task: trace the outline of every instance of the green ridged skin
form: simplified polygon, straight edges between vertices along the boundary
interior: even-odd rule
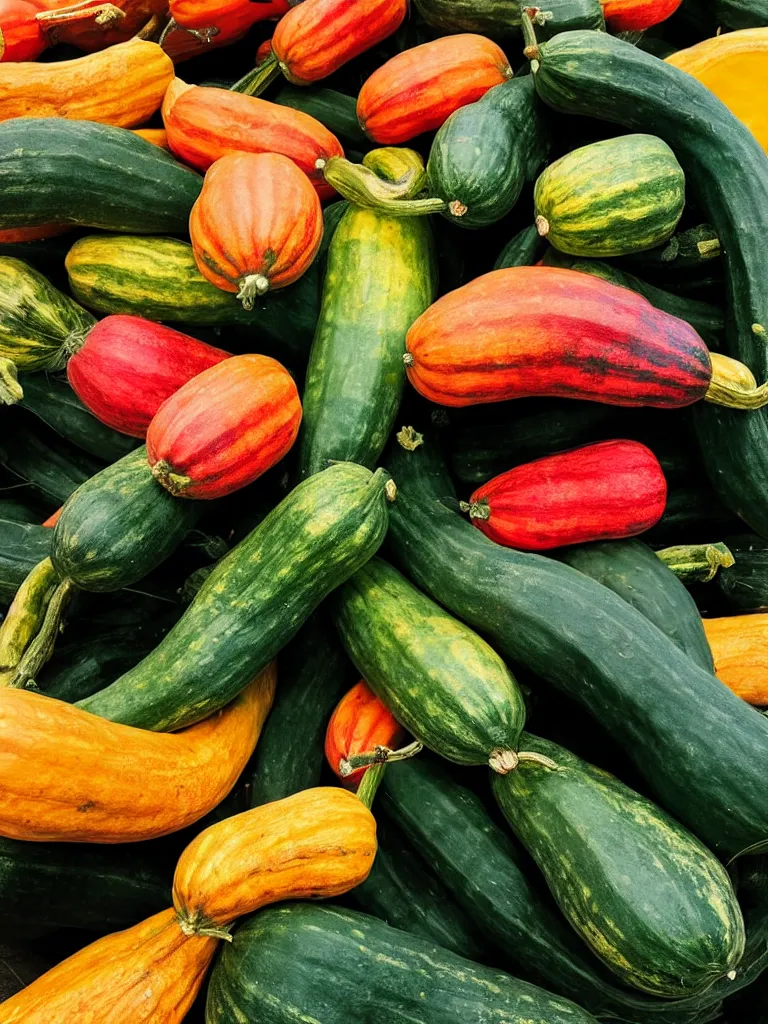
[[[11,359],[19,370],[26,371],[49,369],[63,366],[66,360],[68,346],[79,344],[96,322],[94,317],[69,297],[58,290],[45,277],[32,267],[18,259],[0,256],[0,356]]]
[[[345,648],[369,686],[412,735],[430,749],[457,764],[485,765],[496,751],[516,751],[526,715],[522,696],[515,680],[502,660],[484,640],[420,592],[400,573],[378,557],[359,570],[338,593],[335,608],[335,622]]]
[[[595,954],[625,983],[658,996],[674,999],[699,993],[737,968],[745,948],[744,922],[729,878],[720,862],[699,841],[662,810],[611,775],[587,763],[556,744],[525,734],[525,747],[551,758],[559,766],[555,771],[524,761],[515,772],[493,781],[494,796],[511,827],[536,862],[562,912]]]
[[[548,166],[537,179],[534,191],[534,203],[537,228],[557,250],[577,256],[604,257],[620,256],[654,247],[672,236],[685,206],[685,176],[673,152],[661,139],[651,135],[628,135],[602,141],[574,150]]]
[[[594,1018],[574,1004],[499,971],[471,962],[425,940],[393,928],[374,917],[325,904],[289,903],[265,909],[247,918],[234,933],[234,941],[222,950],[210,980],[206,1008],[206,1024],[298,1024],[347,1024],[364,1021],[422,1024],[595,1024]]]
[[[545,111],[537,99],[531,76],[523,76],[494,87],[479,100],[455,110],[438,131],[431,148],[427,168],[431,195],[443,199],[447,207],[443,214],[448,220],[467,228],[480,228],[496,222],[508,213],[516,203],[526,181],[531,180],[545,159],[550,148],[550,136]]]
[[[373,468],[390,434],[399,406],[405,382],[403,359],[406,331],[436,298],[437,278],[431,230],[426,218],[394,218],[352,206],[344,214],[330,245],[320,316],[311,351],[303,397],[303,416],[300,449],[300,473],[303,479],[326,468],[332,460],[354,462]]]
[[[80,707],[113,721],[159,731],[172,731],[201,720],[225,705],[268,665],[325,597],[365,563],[381,545],[388,527],[386,488],[389,477],[383,469],[374,474],[360,466],[341,462],[297,486],[259,525],[216,566],[179,622],[149,657],[105,689],[78,703]]]
[[[60,577],[71,580],[78,588],[94,592],[111,592],[136,583],[172,554],[198,519],[201,512],[199,503],[175,498],[152,477],[144,445],[84,482],[67,501],[53,532],[51,559]]]
[[[714,0],[715,16],[717,24],[725,25],[730,29],[744,29],[768,26],[768,2],[764,0]]]
[[[427,24],[446,33],[470,32],[488,35],[494,39],[520,35],[520,5],[512,4],[507,0],[415,0],[415,7]],[[548,38],[555,33],[577,28],[588,29],[605,29],[605,24],[599,0],[551,0],[545,9],[552,16],[545,24],[536,26],[537,38],[542,39]]]
[[[714,672],[714,664],[697,606],[685,586],[648,545],[637,539],[630,539],[587,544],[564,549],[559,555],[564,562],[610,589],[642,613],[684,651],[695,663],[708,672]]]
[[[14,410],[12,414],[12,429],[0,432],[0,463],[23,480],[56,508],[63,504],[77,488],[103,468],[103,461],[96,459],[70,444],[28,413]]]
[[[5,518],[0,518],[0,603],[8,605],[32,569],[51,554],[52,531],[48,528],[28,522],[11,521]]]

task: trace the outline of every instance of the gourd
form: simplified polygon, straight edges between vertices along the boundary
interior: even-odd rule
[[[350,755],[367,753],[379,746],[390,748],[400,747],[405,735],[395,718],[369,688],[364,679],[360,681],[341,698],[329,720],[326,733],[325,746],[325,758],[333,771],[349,788],[355,788],[367,767],[363,766],[354,769],[349,763]]]
[[[0,62],[23,62],[36,60],[46,47],[47,43],[36,16],[38,8],[32,3],[28,3],[23,0],[2,0],[0,7]]]
[[[753,705],[768,706],[768,663],[765,656],[766,642],[768,635],[768,615],[761,613],[703,619],[703,626],[714,658],[715,672],[719,679],[741,698]]]
[[[681,4],[682,0],[600,0],[608,29],[613,33],[639,31],[643,31],[669,18]]]
[[[290,0],[268,0],[259,4],[246,0],[170,0],[169,8],[172,19],[182,28],[201,30],[212,29],[211,37],[215,38],[220,22],[227,24],[235,17],[239,17],[242,21],[244,31],[253,24],[262,20],[280,17],[289,11],[291,7]]]

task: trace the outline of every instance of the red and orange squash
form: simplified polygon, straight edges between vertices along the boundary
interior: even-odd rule
[[[460,107],[480,99],[487,91],[512,77],[512,70],[506,56],[499,46],[482,36],[471,33],[443,37],[401,52],[379,67],[365,82],[358,96],[357,113],[360,126],[373,141],[388,145],[403,143],[425,132],[439,128],[450,115]]]
[[[167,11],[167,0],[89,0],[73,3],[56,0],[39,0],[40,12],[37,19],[50,46],[62,43],[72,45],[87,52],[94,52],[131,39],[152,23],[159,27],[160,20]]]
[[[250,354],[231,357],[206,370],[188,382],[163,404],[151,423],[147,435],[148,460],[155,478],[174,495],[187,498],[210,499],[226,495],[255,480],[285,456],[297,438],[302,412],[299,395],[293,378],[281,364],[268,356]]]
[[[212,50],[226,46],[238,41],[247,34],[250,24],[249,12],[235,11],[233,15],[222,16],[219,20],[218,31],[212,34],[203,30],[191,29],[180,26],[173,21],[168,24],[163,32],[160,45],[176,64],[200,55],[207,54]]]
[[[378,746],[393,748],[399,747],[405,739],[405,732],[391,713],[369,688],[364,680],[360,681],[344,695],[336,707],[328,723],[325,742],[325,754],[330,767],[346,786],[356,789],[367,767],[359,767],[345,774],[341,765],[353,754],[362,754],[372,751]]]
[[[667,19],[680,7],[682,0],[600,0],[602,6],[607,28],[614,33],[629,31],[643,31]]]
[[[242,24],[244,33],[254,24],[261,21],[281,17],[291,9],[292,4],[287,0],[269,0],[265,2],[257,3],[252,0],[170,0],[169,7],[171,16],[178,25],[184,28],[200,30],[209,29],[219,30],[221,25],[230,26],[236,22]]]
[[[37,19],[38,7],[23,0],[0,0],[0,62],[14,62],[35,61],[48,45],[45,36]]]

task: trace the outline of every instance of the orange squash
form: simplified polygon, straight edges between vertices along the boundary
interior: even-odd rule
[[[697,78],[727,106],[735,116],[748,127],[761,145],[768,153],[768,108],[764,101],[764,87],[768,79],[768,26],[725,33],[703,41],[687,49],[680,50],[667,58],[667,62]]]
[[[768,614],[759,613],[703,620],[704,629],[712,652],[717,677],[741,698],[751,704],[759,706],[768,706]]]
[[[614,33],[629,31],[643,31],[667,19],[679,8],[683,0],[600,0],[602,6],[607,28]]]
[[[252,0],[170,0],[169,7],[171,16],[179,26],[189,29],[218,29],[221,23],[228,25],[238,18],[243,26],[243,31],[247,31],[253,24],[263,20],[281,17],[291,9],[290,0],[271,0],[267,2],[257,3]]]
[[[160,44],[176,65],[195,56],[206,54],[214,49],[229,45],[241,39],[247,34],[251,22],[247,16],[248,12],[236,11],[233,15],[219,18],[218,31],[212,32],[182,27],[174,21],[169,22],[161,37]]]
[[[224,496],[252,482],[283,458],[291,448],[298,434],[302,412],[299,395],[293,378],[279,362],[267,356],[248,354],[229,358],[197,375],[164,402],[152,420],[147,433],[147,455],[154,477],[176,497],[211,499]]]
[[[506,56],[499,46],[482,36],[470,34],[443,37],[401,52],[377,69],[365,82],[358,96],[357,113],[361,127],[371,139],[382,144],[398,144],[440,127],[452,112],[460,107],[478,100],[490,89],[512,77],[512,70]]]
[[[152,129],[143,128],[139,129],[134,129],[133,133],[155,145],[170,152],[170,148],[167,137],[167,132],[163,129]]]
[[[344,695],[336,707],[329,721],[326,733],[325,749],[326,758],[333,772],[350,788],[356,788],[367,768],[362,766],[345,775],[340,765],[352,754],[359,754],[371,751],[377,746],[395,748],[401,745],[405,737],[405,732],[387,708],[368,687],[364,680],[360,681]]]
[[[36,6],[23,0],[0,0],[0,62],[12,62],[35,61],[48,45],[45,36],[37,19],[38,10]]]
[[[293,283],[309,268],[317,253],[323,235],[323,219],[319,198],[307,176],[288,158],[279,154],[238,153],[226,156],[215,162],[206,174],[202,190],[191,211],[189,227],[194,256],[199,270],[208,281],[225,291],[235,292],[246,310],[252,309],[257,296]]]
[[[55,526],[59,519],[63,510],[63,505],[50,516],[40,525],[47,528],[52,528]]]
[[[189,934],[209,927],[219,927],[268,904],[288,899],[334,897],[346,892],[367,879],[376,853],[376,822],[369,809],[355,796],[342,788],[316,787],[250,810],[215,824],[198,835],[180,856],[173,881],[173,902],[183,928]]]
[[[273,698],[276,678],[274,666],[269,667],[230,705],[207,720],[174,734],[156,733],[107,721],[69,704],[25,690],[0,688],[0,835],[17,840],[116,843],[144,840],[174,832],[198,820],[224,798],[233,786],[252,753]]]
[[[42,240],[58,236],[72,229],[72,225],[44,224],[29,227],[13,228],[0,230],[0,243],[10,243]]]
[[[333,189],[323,180],[322,165],[332,156],[343,156],[343,150],[337,138],[314,118],[300,111],[253,97],[214,88],[191,86],[176,78],[168,87],[162,108],[162,114],[171,150],[180,160],[201,171],[207,170],[216,160],[233,153],[267,153],[280,154],[292,160],[309,178],[322,199],[333,195]]]
[[[166,90],[174,76],[173,62],[156,43],[132,39],[103,51],[72,60],[46,63],[26,62],[0,68],[0,121],[18,117],[60,117],[98,122],[123,127],[132,127],[148,119],[160,106]]]
[[[155,19],[159,28],[159,20],[167,11],[167,0],[90,0],[62,4],[61,0],[41,0],[40,6],[46,9],[37,14],[37,19],[44,32],[48,45],[67,43],[87,52],[94,52],[131,39]]]

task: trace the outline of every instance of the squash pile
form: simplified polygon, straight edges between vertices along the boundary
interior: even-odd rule
[[[0,0],[0,921],[13,979],[0,977],[0,1024],[380,1024],[764,1024],[768,1010],[768,17],[765,0],[553,0],[540,8],[507,0]]]

